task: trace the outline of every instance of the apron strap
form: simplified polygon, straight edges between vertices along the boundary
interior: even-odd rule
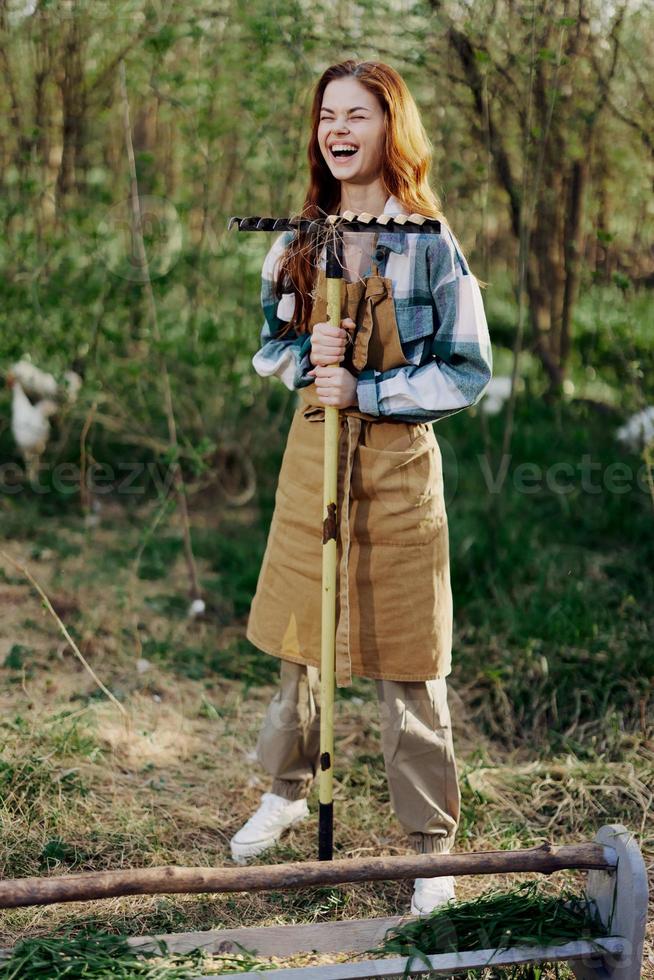
[[[375,258],[378,246],[379,232],[376,232],[374,241],[373,250],[371,258],[371,276],[380,276],[378,264]]]

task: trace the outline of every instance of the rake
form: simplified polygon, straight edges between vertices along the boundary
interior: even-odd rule
[[[335,654],[336,616],[337,528],[337,501],[339,410],[332,406],[325,406],[323,492],[321,640],[321,665],[320,672],[321,694],[318,860],[333,860],[333,789]],[[279,218],[254,216],[229,218],[228,230],[235,226],[241,231],[281,232],[289,230],[325,241],[326,257],[327,316],[330,323],[338,327],[341,319],[341,294],[343,274],[342,233],[406,233],[438,235],[441,231],[441,222],[416,213],[375,216],[366,212],[358,214],[346,210],[342,215],[329,215],[315,219],[296,217]]]

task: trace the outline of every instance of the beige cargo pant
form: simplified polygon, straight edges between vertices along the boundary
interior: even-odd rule
[[[413,848],[420,853],[447,852],[452,849],[460,813],[460,795],[447,700],[446,678],[425,681],[409,682],[376,680],[383,754],[392,807]],[[281,660],[280,689],[269,705],[257,745],[257,759],[273,779],[272,792],[292,801],[307,796],[319,765],[319,733],[320,689],[318,668]]]

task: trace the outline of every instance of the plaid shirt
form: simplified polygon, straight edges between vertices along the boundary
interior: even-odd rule
[[[381,275],[390,278],[401,345],[407,365],[382,372],[366,368],[357,376],[357,400],[360,411],[406,422],[430,422],[449,416],[479,401],[492,375],[492,358],[490,338],[480,288],[468,265],[454,236],[443,221],[441,235],[397,233],[379,233],[374,258]],[[309,358],[312,336],[291,330],[280,339],[275,338],[282,324],[292,319],[295,295],[286,293],[277,301],[274,289],[279,259],[295,233],[285,232],[275,240],[263,263],[261,298],[265,320],[260,336],[261,348],[251,361],[259,376],[277,375],[291,391],[315,382],[307,373],[312,367]],[[390,196],[383,213],[396,214],[403,210],[398,200]],[[320,268],[325,269],[325,249],[319,257]]]

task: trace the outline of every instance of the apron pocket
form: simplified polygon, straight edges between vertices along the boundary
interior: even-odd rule
[[[300,411],[295,411],[289,431],[278,478],[278,488],[292,487],[299,488],[306,494],[312,496],[317,494],[322,502],[324,443],[324,426],[318,424],[312,418],[308,418]],[[322,517],[318,527],[322,528]]]
[[[446,521],[440,452],[433,431],[431,430],[418,436],[410,450],[402,451],[374,448],[360,444],[354,458],[351,489],[354,535],[361,544],[387,544],[397,546],[425,544],[433,540]]]

